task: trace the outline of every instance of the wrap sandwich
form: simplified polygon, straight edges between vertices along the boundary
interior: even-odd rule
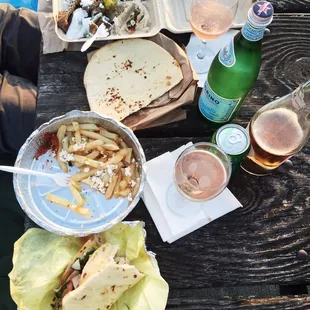
[[[113,305],[126,290],[133,286],[145,276],[137,270],[136,267],[130,264],[126,257],[122,257],[116,256],[120,246],[107,243],[103,243],[104,239],[99,235],[93,235],[80,250],[72,262],[67,267],[61,278],[62,284],[60,288],[56,290],[53,300],[52,307],[57,310],[108,309]]]
[[[96,310],[100,309],[119,310],[165,310],[168,296],[168,285],[160,274],[156,259],[152,253],[145,251],[145,233],[142,222],[124,222],[116,225],[104,232],[93,236],[85,243],[86,239],[55,235],[45,230],[34,228],[27,231],[14,245],[13,269],[9,275],[10,279],[11,296],[16,303],[19,310],[51,310],[55,309],[72,310]]]

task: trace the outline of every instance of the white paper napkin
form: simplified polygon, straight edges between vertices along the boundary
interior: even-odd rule
[[[166,194],[168,189],[173,183],[173,168],[177,158],[187,146],[193,143],[189,143],[172,152],[168,152],[152,160],[147,163],[147,180],[142,198],[155,223],[163,241],[171,243],[218,218],[242,206],[229,190],[225,189],[219,196],[209,201],[202,204],[202,207],[197,207],[198,212],[191,216],[185,217],[179,216],[168,208],[166,200]]]

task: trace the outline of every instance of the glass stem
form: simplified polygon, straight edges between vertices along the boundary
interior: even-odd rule
[[[206,40],[201,40],[201,41],[204,45],[203,49],[200,49],[197,53],[197,58],[201,60],[202,59],[204,59],[206,55],[205,51],[207,42]]]

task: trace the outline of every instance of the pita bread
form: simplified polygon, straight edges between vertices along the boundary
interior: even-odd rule
[[[111,117],[117,120],[121,120],[133,113],[149,105],[153,100],[157,99],[167,92],[179,83],[183,78],[182,72],[179,64],[167,51],[155,43],[148,40],[138,39],[131,39],[118,41],[107,45],[98,50],[91,58],[86,69],[84,77],[84,82],[90,107],[91,110]]]
[[[79,283],[80,287],[83,283],[85,283],[87,279],[101,271],[106,265],[111,264],[115,264],[114,258],[120,246],[116,245],[112,245],[108,243],[106,243],[99,247],[96,252],[92,255],[86,264],[82,272],[81,278]]]
[[[128,265],[119,265],[115,264],[113,265],[108,265],[100,272],[88,279],[83,285],[78,287],[76,290],[72,291],[65,296],[62,302],[62,310],[86,310],[109,309],[127,289],[135,285],[138,281],[144,277],[134,266]]]

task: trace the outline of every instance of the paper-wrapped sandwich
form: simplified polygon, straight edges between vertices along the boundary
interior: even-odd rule
[[[53,309],[62,310],[140,310],[165,310],[168,292],[168,285],[161,277],[157,268],[156,261],[144,250],[144,235],[141,223],[136,222],[128,224],[122,223],[101,234],[94,235],[83,245],[79,251],[72,255],[73,251],[81,244],[81,239],[57,236],[40,229],[30,229],[15,245],[13,262],[15,266],[10,274],[11,284],[11,296],[17,304],[20,310],[49,310]]]
[[[107,243],[102,244],[103,238],[99,235],[95,235],[84,245],[78,253],[73,262],[69,264],[62,278],[63,282],[62,286],[56,291],[52,306],[57,310],[101,309],[109,309],[126,290],[136,284],[144,275],[137,270],[134,266],[130,265],[125,257],[115,257],[120,246]]]

